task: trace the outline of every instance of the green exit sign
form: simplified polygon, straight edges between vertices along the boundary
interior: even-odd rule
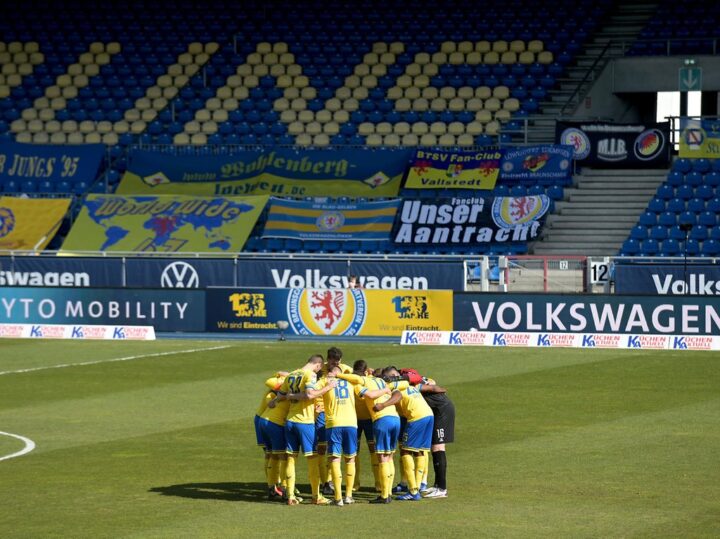
[[[683,92],[700,91],[702,86],[702,67],[688,66],[679,68],[679,91]]]

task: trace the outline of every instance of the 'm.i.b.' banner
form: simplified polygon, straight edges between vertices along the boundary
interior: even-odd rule
[[[45,199],[10,197],[0,197],[0,250],[42,250],[52,240],[68,210],[71,200],[63,198],[53,199]]]
[[[208,289],[207,318],[207,330],[219,332],[279,333],[278,321],[288,321],[288,333],[297,335],[398,336],[405,330],[446,330],[452,328],[452,291],[440,291],[334,289],[267,289],[249,288],[245,289]]]
[[[566,145],[546,145],[511,149],[506,151],[502,162],[500,176],[501,180],[516,181],[523,181],[550,180],[562,183],[570,178],[572,173],[573,147]]]
[[[338,203],[340,202],[328,202],[326,198],[307,201],[280,199],[272,197],[268,216],[263,233],[263,237],[296,238],[307,240],[319,239],[340,240],[376,240],[385,241],[389,239],[399,200]]]
[[[652,167],[663,168],[667,166],[670,160],[670,122],[645,125],[641,124],[620,124],[593,122],[556,122],[556,141],[562,145],[571,145],[574,149],[573,158],[578,164],[603,168],[633,168]]]
[[[118,194],[177,194],[211,196],[265,195],[288,196],[396,197],[411,154],[408,150],[394,149],[350,149],[334,150],[277,148],[272,150],[242,151],[219,155],[186,155],[157,151],[133,150],[129,157],[128,168],[117,190]]]
[[[680,118],[680,141],[679,156],[690,158],[720,158],[720,120],[714,119],[700,119]]]
[[[469,245],[495,243],[526,242],[538,237],[550,206],[550,199],[544,194],[522,197],[482,197],[435,199],[403,199],[397,214],[393,235],[394,244],[425,246]]]
[[[62,251],[132,251],[155,252],[240,252],[267,201],[268,196],[234,197],[147,196],[88,195],[84,201],[82,209],[62,247]]]
[[[414,157],[407,176],[405,187],[417,189],[467,189],[492,190],[498,178],[504,150],[468,152],[453,151],[427,150],[417,150]]]
[[[0,183],[10,180],[20,181],[29,179],[36,180],[46,180],[54,182],[68,181],[92,183],[96,177],[105,152],[104,144],[56,145],[28,144],[13,142],[2,142],[0,146]]]

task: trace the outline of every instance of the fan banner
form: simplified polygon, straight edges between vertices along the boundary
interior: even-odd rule
[[[371,201],[346,203],[330,202],[325,198],[306,201],[272,198],[270,201],[270,209],[262,236],[266,238],[294,238],[306,240],[350,240],[361,241],[365,240],[388,241],[400,199],[376,202]]]
[[[229,197],[146,196],[88,195],[76,220],[61,249],[66,254],[79,251],[194,252],[225,252],[232,253],[241,251],[267,201],[268,196]]]
[[[0,147],[0,184],[13,180],[19,182],[30,179],[38,181],[47,180],[53,182],[67,181],[92,183],[95,179],[105,154],[105,145],[101,144],[64,145],[50,144],[29,144],[13,142],[1,142]]]
[[[392,236],[394,244],[402,245],[429,246],[452,246],[531,241],[539,236],[551,203],[546,194],[521,197],[479,197],[436,199],[403,199],[397,214]]]
[[[118,187],[117,194],[177,194],[211,196],[274,195],[279,196],[342,196],[372,198],[397,196],[403,176],[412,155],[408,149],[336,149],[332,150],[279,148],[271,150],[241,151],[219,154],[186,154],[166,151],[132,150],[129,156],[128,168]]]
[[[495,186],[499,175],[501,162],[504,154],[504,150],[468,152],[431,150],[422,149],[416,151],[407,175],[405,187],[416,189],[463,189],[492,190]]]
[[[71,203],[71,199],[63,198],[45,199],[9,197],[3,196],[0,200],[0,250],[43,250],[55,235],[61,224]]]
[[[422,290],[307,289],[303,288],[283,289],[249,288],[245,289],[208,289],[207,294],[207,331],[216,332],[280,333],[279,321],[288,322],[287,334],[303,335],[388,336],[399,337],[404,330],[422,329],[429,330],[451,330],[453,322],[453,292],[449,290]]]
[[[680,137],[679,156],[685,158],[720,158],[720,120],[714,119],[700,119],[680,118]]]
[[[594,122],[556,122],[556,143],[563,145],[571,145],[574,149],[574,159],[578,164],[600,168],[666,168],[670,161],[670,122],[651,124],[621,124]]]
[[[523,181],[534,182],[538,180],[553,180],[562,183],[570,178],[572,174],[573,147],[568,145],[547,145],[545,146],[536,146],[508,149],[503,158],[500,175],[500,180]]]

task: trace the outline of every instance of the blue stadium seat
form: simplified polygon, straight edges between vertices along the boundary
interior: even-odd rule
[[[715,257],[720,255],[720,242],[716,240],[712,239],[706,239],[702,244],[701,250],[701,254],[705,256]]]
[[[657,255],[660,250],[658,241],[653,239],[647,239],[641,242],[641,254],[648,256]]]
[[[658,188],[656,192],[657,197],[664,200],[668,200],[674,198],[675,196],[674,190],[672,186],[665,184],[661,184]]]
[[[703,174],[711,171],[712,168],[711,163],[708,159],[700,158],[701,159],[696,159],[692,161],[692,165],[693,171]]]
[[[649,202],[647,210],[659,214],[665,212],[666,208],[665,203],[661,198],[655,197]]]
[[[676,225],[669,228],[668,234],[669,238],[681,241],[685,240],[686,236],[686,232]]]
[[[680,245],[679,241],[675,239],[670,238],[663,241],[661,247],[661,254],[668,256],[676,256],[680,254]]]
[[[691,229],[689,236],[690,238],[695,240],[702,241],[708,238],[708,229],[706,226],[696,225]]]
[[[709,211],[705,211],[700,213],[698,217],[698,224],[701,225],[711,227],[716,226],[718,222],[718,213]]]
[[[688,256],[697,256],[700,252],[700,245],[698,241],[694,239],[688,239],[685,243],[685,251]]]
[[[716,187],[720,186],[720,172],[715,171],[705,174],[704,179],[704,184],[709,186]],[[720,163],[720,158],[715,162]]]
[[[647,227],[651,227],[657,225],[657,220],[658,218],[656,214],[652,212],[644,212],[639,218],[639,224]]]
[[[673,226],[677,224],[677,213],[668,211],[661,213],[658,217],[658,224],[664,226],[669,227]]]
[[[631,230],[630,234],[630,238],[637,240],[643,240],[648,238],[648,230],[646,226],[640,225],[635,225]]]
[[[685,158],[679,158],[674,161],[672,167],[672,171],[676,171],[684,174],[690,172],[692,169],[692,164],[690,160]]]
[[[706,200],[710,199],[714,197],[714,191],[713,187],[705,183],[695,188],[695,196],[701,199]]]
[[[693,226],[697,224],[697,217],[695,213],[689,211],[685,211],[680,214],[678,218],[678,223],[681,225],[693,225]]]
[[[703,182],[703,176],[700,172],[694,171],[686,174],[684,179],[686,184],[693,187],[700,186]]]
[[[688,210],[693,212],[698,213],[705,211],[705,202],[701,199],[697,198],[693,198],[688,201],[687,208]]]
[[[650,229],[649,238],[657,240],[665,240],[668,236],[668,227],[660,225],[656,225]]]
[[[675,196],[684,200],[688,200],[694,196],[694,191],[693,187],[689,184],[685,184],[678,187],[675,191]]]
[[[676,187],[682,185],[684,182],[684,176],[681,172],[675,171],[671,171],[668,175],[667,180],[667,184]]]
[[[672,212],[678,213],[682,212],[686,210],[686,205],[685,201],[679,198],[671,198],[667,203],[667,211]]]

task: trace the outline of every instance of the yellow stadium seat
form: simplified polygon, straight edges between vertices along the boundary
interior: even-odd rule
[[[422,89],[420,96],[430,101],[440,96],[440,92],[438,88],[433,86],[429,86]]]
[[[475,116],[475,120],[483,124],[486,124],[492,120],[492,112],[486,109],[483,109],[476,112]]]
[[[70,65],[69,65],[67,69],[67,74],[71,76],[82,74],[84,70],[84,66],[80,64],[75,63]]]
[[[84,135],[76,131],[75,132],[71,132],[66,134],[67,139],[67,143],[72,144],[80,144],[84,143]]]
[[[540,40],[532,40],[528,43],[527,50],[534,53],[538,53],[543,51],[544,49],[544,45],[542,41]]]
[[[548,51],[543,51],[537,54],[537,59],[538,63],[545,65],[553,63],[553,56],[552,52]]]
[[[510,42],[509,46],[509,50],[518,53],[518,54],[526,50],[526,45],[524,41],[520,40],[514,40]]]
[[[423,98],[419,98],[411,101],[411,106],[412,110],[419,112],[423,112],[429,109],[429,103],[427,99]]]
[[[509,49],[509,45],[507,41],[503,40],[497,40],[492,43],[492,51],[499,52],[497,53],[502,53],[508,50]]]
[[[177,145],[187,145],[190,143],[190,139],[188,135],[185,133],[179,133],[173,136],[173,143]]]
[[[326,109],[332,112],[334,112],[338,111],[342,109],[342,103],[343,103],[340,99],[336,98],[332,98],[328,100],[327,99],[325,106]]]
[[[419,75],[422,73],[423,65],[417,63],[412,63],[407,65],[405,70],[405,74],[411,77],[414,77]],[[425,66],[429,64],[424,64]]]
[[[403,91],[400,87],[396,86],[395,86],[388,89],[387,96],[389,99],[396,100],[402,97],[403,95]]]
[[[489,41],[485,40],[484,40],[477,42],[475,45],[475,51],[480,52],[478,53],[484,54],[491,51],[492,50],[492,46]]]
[[[441,97],[433,99],[430,103],[430,110],[437,112],[441,112],[447,109],[447,100]]]
[[[305,99],[298,97],[299,98],[292,99],[290,106],[291,109],[297,111],[305,110],[307,108],[307,104]]]
[[[275,65],[270,66],[270,75],[274,77],[278,77],[285,74],[286,72],[286,67],[283,65],[279,64],[275,64]]]
[[[27,122],[27,126],[26,129],[31,133],[37,133],[43,131],[44,126],[44,122],[41,122],[43,121],[36,119],[34,119]]]
[[[129,125],[127,121],[123,120],[120,121],[113,124],[113,132],[120,134],[124,134],[129,132]]]
[[[312,136],[308,135],[309,134],[302,133],[297,136],[295,140],[295,144],[299,146],[311,146],[312,144]]]
[[[94,144],[101,143],[102,139],[101,135],[95,132],[91,132],[84,135],[85,142],[88,143]]]
[[[153,109],[147,109],[142,111],[141,112],[141,120],[148,123],[154,121],[158,114],[158,111]]]
[[[331,121],[332,119],[332,112],[326,109],[318,111],[315,114],[315,119],[322,124],[324,124]]]
[[[403,112],[411,110],[411,103],[410,99],[406,98],[401,98],[395,101],[395,110],[400,111],[398,112]]]
[[[507,51],[502,53],[501,58],[500,60],[502,64],[513,64],[517,63],[517,53],[513,51]]]
[[[454,135],[450,134],[444,134],[439,137],[438,142],[439,146],[455,146],[456,144],[456,138]]]
[[[317,147],[328,146],[329,144],[329,137],[328,135],[324,133],[320,133],[313,136],[312,143],[313,146],[319,146]]]
[[[37,111],[35,108],[28,108],[23,110],[21,114],[21,118],[26,121],[31,121],[29,120],[37,119],[38,116]]]
[[[193,145],[203,145],[207,144],[207,136],[203,133],[197,133],[192,135],[190,139],[190,143]]]
[[[312,135],[316,135],[322,133],[322,126],[319,122],[315,121],[306,124],[305,127],[305,132],[308,134]]]
[[[106,51],[110,54],[118,54],[121,50],[121,44],[118,42],[111,42],[106,44]]]
[[[339,88],[335,91],[335,97],[341,100],[343,100],[347,99],[351,97],[353,92],[350,88],[344,86]]]
[[[399,146],[400,144],[400,138],[397,134],[391,133],[383,136],[383,144],[386,146]]]
[[[394,53],[390,52],[385,52],[380,55],[380,59],[379,59],[381,64],[386,66],[394,64],[396,59],[396,55]]]
[[[468,111],[475,112],[483,108],[483,100],[474,97],[467,100],[465,106]]]
[[[430,85],[430,79],[428,75],[423,74],[418,76],[414,78],[414,85],[420,88],[424,88]]]
[[[152,107],[157,109],[156,102],[157,99],[163,99],[162,93],[162,89],[157,86],[149,86],[146,92],[146,96],[151,99],[153,103]],[[165,99],[165,104],[167,104],[167,102]],[[164,104],[161,108],[164,108]]]
[[[465,129],[467,134],[473,136],[477,135],[482,134],[483,130],[483,124],[477,121],[473,121],[468,123]]]
[[[204,52],[208,54],[212,54],[216,53],[219,49],[219,44],[216,42],[209,42],[204,45]]]
[[[529,65],[535,62],[535,54],[529,51],[524,51],[520,53],[519,52],[518,61],[519,63],[525,65]]]
[[[27,131],[23,131],[16,134],[15,138],[16,142],[29,143],[33,142],[33,135]],[[46,133],[45,136],[47,136]]]
[[[279,57],[277,53],[271,52],[267,53],[262,56],[262,63],[268,65],[266,66],[271,66],[279,63]]]
[[[447,127],[447,132],[453,135],[459,135],[465,133],[465,124],[458,121],[449,123]]]
[[[436,64],[432,63],[428,63],[423,66],[422,73],[424,75],[430,77],[436,76],[439,72],[439,66]]]
[[[393,132],[393,127],[391,126],[393,125],[388,122],[381,122],[376,125],[376,133],[383,135],[385,135],[389,134]]]
[[[373,52],[368,52],[370,53],[366,53],[363,57],[363,63],[369,66],[371,66],[378,63],[379,61],[379,57],[377,53]]]
[[[298,121],[292,121],[288,126],[288,133],[291,135],[298,135],[302,133],[304,133],[304,125],[302,122]]]
[[[396,85],[402,89],[411,87],[413,83],[413,79],[411,76],[407,75],[402,75],[397,78]]]
[[[253,75],[257,76],[258,77],[263,77],[268,75],[269,73],[269,66],[265,64],[260,64],[253,66]]]
[[[381,135],[377,134],[370,134],[366,139],[366,145],[375,147],[376,146],[381,146],[383,143],[383,139]]]
[[[298,121],[302,122],[305,124],[315,121],[315,114],[312,110],[304,109],[299,111],[298,112]]]
[[[460,65],[465,63],[465,54],[460,52],[453,52],[449,54],[448,61],[451,65]]]
[[[459,112],[465,109],[465,100],[461,98],[457,97],[452,99],[448,101],[448,109],[453,112]]]
[[[501,85],[500,86],[496,86],[493,90],[493,97],[495,97],[501,100],[507,99],[510,95],[509,88],[505,86]]]
[[[465,147],[474,145],[474,140],[472,135],[466,134],[462,134],[457,136],[456,141],[457,146],[461,146]]]
[[[288,52],[288,44],[285,42],[274,42],[272,48],[273,52],[274,52],[280,55]]]
[[[421,52],[416,54],[415,59],[415,63],[423,65],[426,64],[430,63],[431,59],[429,54],[425,52]]]
[[[342,106],[343,110],[350,111],[354,111],[358,109],[359,108],[359,104],[358,100],[354,98],[350,98],[342,102]]]
[[[458,51],[464,54],[468,54],[474,50],[474,46],[472,42],[468,41],[463,41],[457,44],[457,51]]]
[[[372,76],[379,77],[385,76],[387,72],[387,66],[383,64],[376,64],[371,67],[370,73]]]
[[[96,64],[89,64],[84,66],[83,67],[83,73],[89,77],[93,77],[98,75],[100,71],[100,67]]]
[[[456,51],[457,50],[457,46],[455,42],[451,41],[446,41],[442,43],[441,42],[440,50],[441,52],[449,54]]]
[[[437,139],[436,135],[428,133],[421,136],[419,143],[422,146],[433,146],[437,145]]]
[[[239,65],[236,69],[236,74],[242,76],[240,77],[244,77],[252,74],[252,65],[246,63]]]
[[[94,63],[101,66],[109,64],[111,60],[111,56],[107,53],[101,53],[96,55],[95,55],[93,64]]]
[[[493,112],[498,110],[501,108],[501,104],[500,99],[499,99],[495,97],[492,97],[485,100],[484,107],[487,110]]]
[[[289,110],[283,110],[280,114],[280,120],[285,123],[289,123],[293,122],[297,120],[297,113],[298,112],[287,109]]]
[[[369,92],[368,88],[365,88],[361,86],[361,87],[356,88],[352,89],[352,93],[351,98],[353,99],[360,100],[368,98]]]
[[[400,42],[392,42],[389,46],[389,52],[396,55],[399,54],[403,53],[405,49],[404,43]]]
[[[361,86],[365,88],[371,89],[377,87],[378,81],[376,76],[372,75],[368,75],[361,78]]]
[[[112,132],[112,122],[103,120],[97,123],[96,126],[96,131],[101,134],[109,133]],[[63,130],[68,133],[77,130],[77,125],[73,126],[68,127],[75,127],[71,129],[66,129],[65,124],[67,122],[63,122]]]
[[[44,132],[40,132],[32,134],[32,142],[34,143],[45,144],[49,143],[49,138],[50,138],[48,134]]]
[[[510,120],[511,116],[511,112],[505,109],[500,109],[494,113],[494,119],[498,121],[503,122]]]
[[[212,134],[216,133],[218,129],[218,124],[214,121],[210,120],[202,123],[201,128],[201,132],[207,134]]]
[[[95,125],[93,121],[87,120],[85,120],[79,123],[79,131],[84,134],[90,133],[95,131]]]
[[[402,136],[401,142],[403,146],[415,146],[419,143],[418,138],[416,134],[410,133],[411,134],[406,134]]]
[[[257,76],[253,75],[248,75],[243,78],[243,86],[244,86],[250,89],[259,86],[259,80]],[[293,85],[297,86],[297,82],[295,78],[293,81]],[[307,79],[305,76],[305,82]]]
[[[405,89],[404,96],[412,101],[413,100],[417,99],[422,96],[427,88],[421,89],[415,86],[410,87]]]
[[[456,95],[457,90],[453,87],[452,87],[446,86],[448,87],[442,87],[439,91],[439,97],[443,98],[444,99],[451,99],[455,97]]]
[[[487,86],[480,86],[475,89],[475,97],[482,99],[486,99],[492,96],[492,89]]]
[[[246,58],[246,64],[250,65],[251,66],[257,65],[262,63],[262,54],[255,52],[248,54]],[[181,57],[180,62],[180,63],[184,63]]]
[[[44,130],[50,134],[61,132],[61,125],[59,121],[55,120],[51,120],[51,121],[45,123]]]
[[[39,43],[34,41],[29,41],[31,42],[25,42],[23,48],[25,52],[29,53],[38,52],[39,50]]]
[[[409,133],[411,128],[409,123],[405,122],[398,122],[398,123],[392,125],[393,132],[399,135],[405,135]]]
[[[366,64],[359,64],[355,66],[353,73],[357,77],[357,85],[359,85],[359,81],[361,77],[365,76],[370,74],[370,66]],[[351,80],[354,84],[355,79]],[[347,81],[346,84],[347,86]]]
[[[282,65],[288,66],[293,65],[295,61],[294,54],[287,52],[283,53],[281,53],[279,57],[279,63]]]
[[[187,122],[185,125],[184,129],[186,133],[191,134],[198,133],[201,129],[200,122],[193,120],[194,121]]]
[[[219,110],[222,106],[222,102],[219,98],[215,97],[214,97],[207,99],[205,106],[208,111]]]
[[[338,123],[333,121],[329,121],[329,122],[322,124],[323,132],[324,133],[331,136],[339,133],[340,128]]]
[[[432,54],[431,59],[431,63],[438,65],[442,65],[448,63],[448,56],[446,53],[442,52],[437,52]]]
[[[374,124],[370,122],[364,122],[358,125],[358,133],[362,136],[366,136],[375,133],[375,124]]]
[[[496,51],[492,51],[485,53],[483,56],[483,63],[489,65],[495,65],[499,63],[499,58],[500,60],[499,53]]]
[[[203,52],[203,46],[201,43],[197,42],[192,42],[188,45],[188,49],[187,49],[189,53],[195,55],[200,53]]]
[[[475,94],[474,93],[474,88],[469,86],[464,86],[457,89],[457,97],[459,97],[466,100],[473,98]]]
[[[333,111],[333,121],[337,123],[338,124],[343,124],[349,121],[350,117],[348,111],[342,110],[335,110],[337,111]]]
[[[435,135],[441,135],[446,133],[447,131],[447,126],[445,122],[442,122],[439,121],[431,123],[430,128],[430,133],[434,134]]]
[[[59,97],[51,99],[51,108],[47,109],[38,109],[38,117],[40,120],[47,121],[54,119],[56,110],[60,110],[65,107],[66,103],[66,99]]]
[[[417,122],[412,124],[411,128],[411,132],[416,135],[423,135],[429,133],[429,125],[425,122]]]
[[[503,109],[513,112],[519,110],[520,106],[520,103],[518,99],[510,97],[506,99],[503,103]]]
[[[288,75],[282,75],[278,77],[276,81],[276,85],[280,88],[289,88],[292,84],[292,77]],[[228,81],[229,86],[229,82],[229,78]]]
[[[238,100],[246,99],[249,95],[249,89],[245,87],[241,86],[242,87],[234,88],[233,91],[233,98],[234,98]]]
[[[485,125],[485,133],[491,135],[497,135],[500,129],[500,124],[498,121],[494,120],[492,121],[491,121]]]

